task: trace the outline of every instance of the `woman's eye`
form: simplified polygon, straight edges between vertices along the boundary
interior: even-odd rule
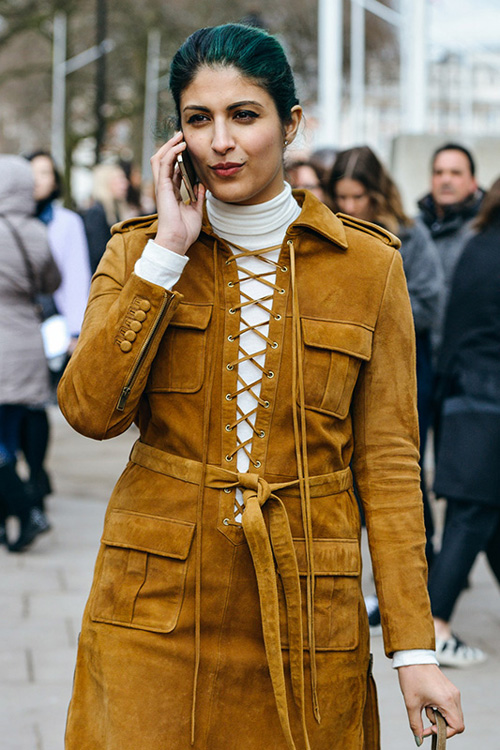
[[[195,124],[200,122],[204,122],[208,120],[208,118],[205,114],[199,113],[197,113],[192,115],[187,119],[188,124]]]
[[[242,120],[253,120],[259,117],[259,115],[255,112],[246,110],[242,110],[235,113],[235,119]]]

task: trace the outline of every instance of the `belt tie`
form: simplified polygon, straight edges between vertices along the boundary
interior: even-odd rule
[[[299,709],[306,748],[310,748],[305,719],[303,644],[300,582],[298,568],[288,516],[282,500],[272,492],[288,485],[270,484],[256,473],[238,474],[238,484],[243,489],[244,507],[241,521],[255,570],[259,595],[264,643],[269,670],[280,721],[289,749],[295,750],[289,719],[280,632],[278,593],[275,563],[280,574],[285,596],[288,628],[291,684],[295,703]],[[268,532],[261,508],[267,503],[269,523]]]

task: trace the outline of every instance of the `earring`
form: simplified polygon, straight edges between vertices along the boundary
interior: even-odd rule
[[[284,141],[284,145],[285,147],[288,146],[289,143],[288,140],[285,139]]]

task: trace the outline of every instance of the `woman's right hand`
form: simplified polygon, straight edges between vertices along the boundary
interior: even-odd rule
[[[155,240],[157,244],[181,255],[185,255],[188,249],[198,237],[201,227],[205,188],[200,182],[194,188],[197,199],[194,203],[185,204],[182,199],[180,190],[181,180],[179,169],[176,169],[177,157],[186,147],[182,132],[178,132],[161,147],[151,159],[151,163],[154,181],[158,216],[158,228]]]

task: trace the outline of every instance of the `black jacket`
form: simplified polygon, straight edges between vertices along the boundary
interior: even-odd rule
[[[446,315],[443,342],[438,367],[441,401],[441,423],[435,484],[438,494],[456,498],[480,501],[500,505],[500,221],[478,234],[469,241],[457,265]]]

